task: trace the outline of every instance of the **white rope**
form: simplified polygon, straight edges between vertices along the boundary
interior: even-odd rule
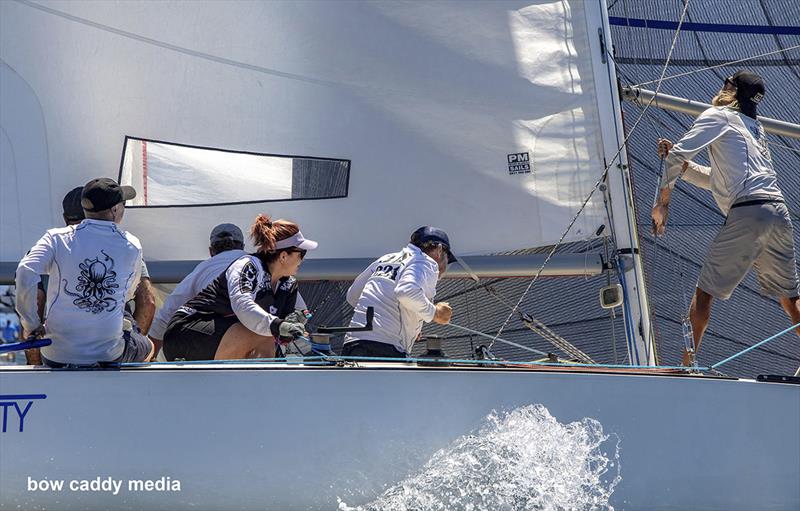
[[[510,341],[500,338],[495,339],[498,341],[520,349],[534,353],[538,355],[547,357],[549,355],[547,353]],[[479,331],[475,330],[462,326],[450,322],[445,325],[454,328],[465,331],[472,334],[491,339],[493,339],[492,336]]]
[[[656,98],[661,86],[661,82],[666,74],[672,54],[675,48],[680,31],[688,9],[689,0],[684,0],[684,7],[669,51],[654,95],[647,104],[611,160],[604,169],[600,177],[584,201],[576,214],[572,219],[558,241],[549,252],[545,260],[537,271],[534,277],[523,293],[515,306],[511,311],[495,336],[495,339],[500,336],[512,317],[518,310],[522,302],[527,294],[538,279],[544,269],[570,230],[600,184],[604,181],[609,169],[617,159],[622,151],[626,146],[628,140],[635,131],[644,116]]]

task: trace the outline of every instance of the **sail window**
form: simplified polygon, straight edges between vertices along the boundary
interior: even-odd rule
[[[121,164],[119,180],[120,184],[133,186],[137,191],[137,197],[127,203],[129,207],[189,207],[281,201],[342,198],[347,196],[350,165],[350,160],[253,153],[192,146],[130,137],[126,137]]]

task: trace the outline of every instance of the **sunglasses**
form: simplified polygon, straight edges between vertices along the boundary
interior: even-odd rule
[[[300,255],[300,259],[303,260],[307,252],[307,250],[303,249],[289,249],[291,250],[286,250],[287,252],[294,253],[299,253]]]
[[[736,88],[737,87],[734,81],[732,76],[730,77],[726,77],[724,81],[724,85],[732,88]]]

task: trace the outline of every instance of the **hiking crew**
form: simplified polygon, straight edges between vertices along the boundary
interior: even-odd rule
[[[433,321],[440,324],[447,324],[452,314],[449,304],[445,302],[433,303],[438,279],[455,259],[450,249],[449,237],[442,229],[426,226],[418,229],[413,233],[409,244],[399,252],[388,254],[375,261],[358,276],[347,292],[347,301],[355,308],[349,327],[363,327],[366,322],[366,307],[374,307],[373,330],[367,332],[347,333],[342,352],[342,356],[355,356],[405,358],[409,355],[421,331],[423,323]]]
[[[740,71],[725,80],[723,87],[713,99],[713,105],[698,117],[689,131],[674,145],[664,138],[658,141],[659,155],[667,159],[652,217],[654,234],[663,235],[667,221],[671,192],[679,176],[698,187],[710,190],[720,210],[727,217],[724,225],[711,244],[702,268],[689,312],[696,353],[699,348],[710,317],[713,298],[727,300],[752,266],[756,271],[763,294],[778,296],[781,305],[794,324],[800,323],[800,304],[792,224],[772,163],[763,127],[757,119],[757,106],[765,94],[765,82],[755,73]],[[692,157],[708,147],[711,166],[706,167],[693,162]],[[683,365],[693,364],[691,353],[684,349]]]
[[[317,248],[317,243],[304,238],[297,224],[284,220],[271,221],[267,215],[259,215],[251,228],[251,236],[258,250],[253,254],[244,254],[236,259],[206,287],[201,292],[177,309],[164,333],[163,351],[167,360],[192,360],[270,358],[275,356],[277,342],[288,342],[305,335],[304,320],[295,313],[299,287],[294,276],[298,270],[307,251]]]
[[[48,230],[19,263],[16,274],[17,308],[25,332],[34,337],[50,336],[52,344],[40,350],[44,363],[52,367],[68,365],[90,366],[105,362],[139,362],[148,360],[152,353],[152,343],[143,335],[130,328],[123,329],[125,303],[134,297],[142,273],[142,249],[137,237],[118,228],[125,210],[124,201],[134,198],[136,193],[132,187],[119,185],[113,179],[99,178],[86,183],[81,194],[81,202],[86,218],[78,224]],[[37,309],[37,289],[41,275],[49,275],[47,294],[47,315],[44,325]]]

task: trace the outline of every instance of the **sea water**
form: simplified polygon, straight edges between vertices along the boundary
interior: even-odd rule
[[[412,511],[457,510],[471,511],[562,510],[614,510],[608,503],[616,485],[621,481],[618,442],[603,431],[602,425],[596,420],[589,418],[567,424],[559,423],[543,405],[531,405],[508,411],[490,413],[477,431],[459,438],[447,447],[439,451],[417,472],[387,489],[374,501],[362,506],[352,507],[339,498],[339,511]],[[610,446],[611,456],[602,449]]]

